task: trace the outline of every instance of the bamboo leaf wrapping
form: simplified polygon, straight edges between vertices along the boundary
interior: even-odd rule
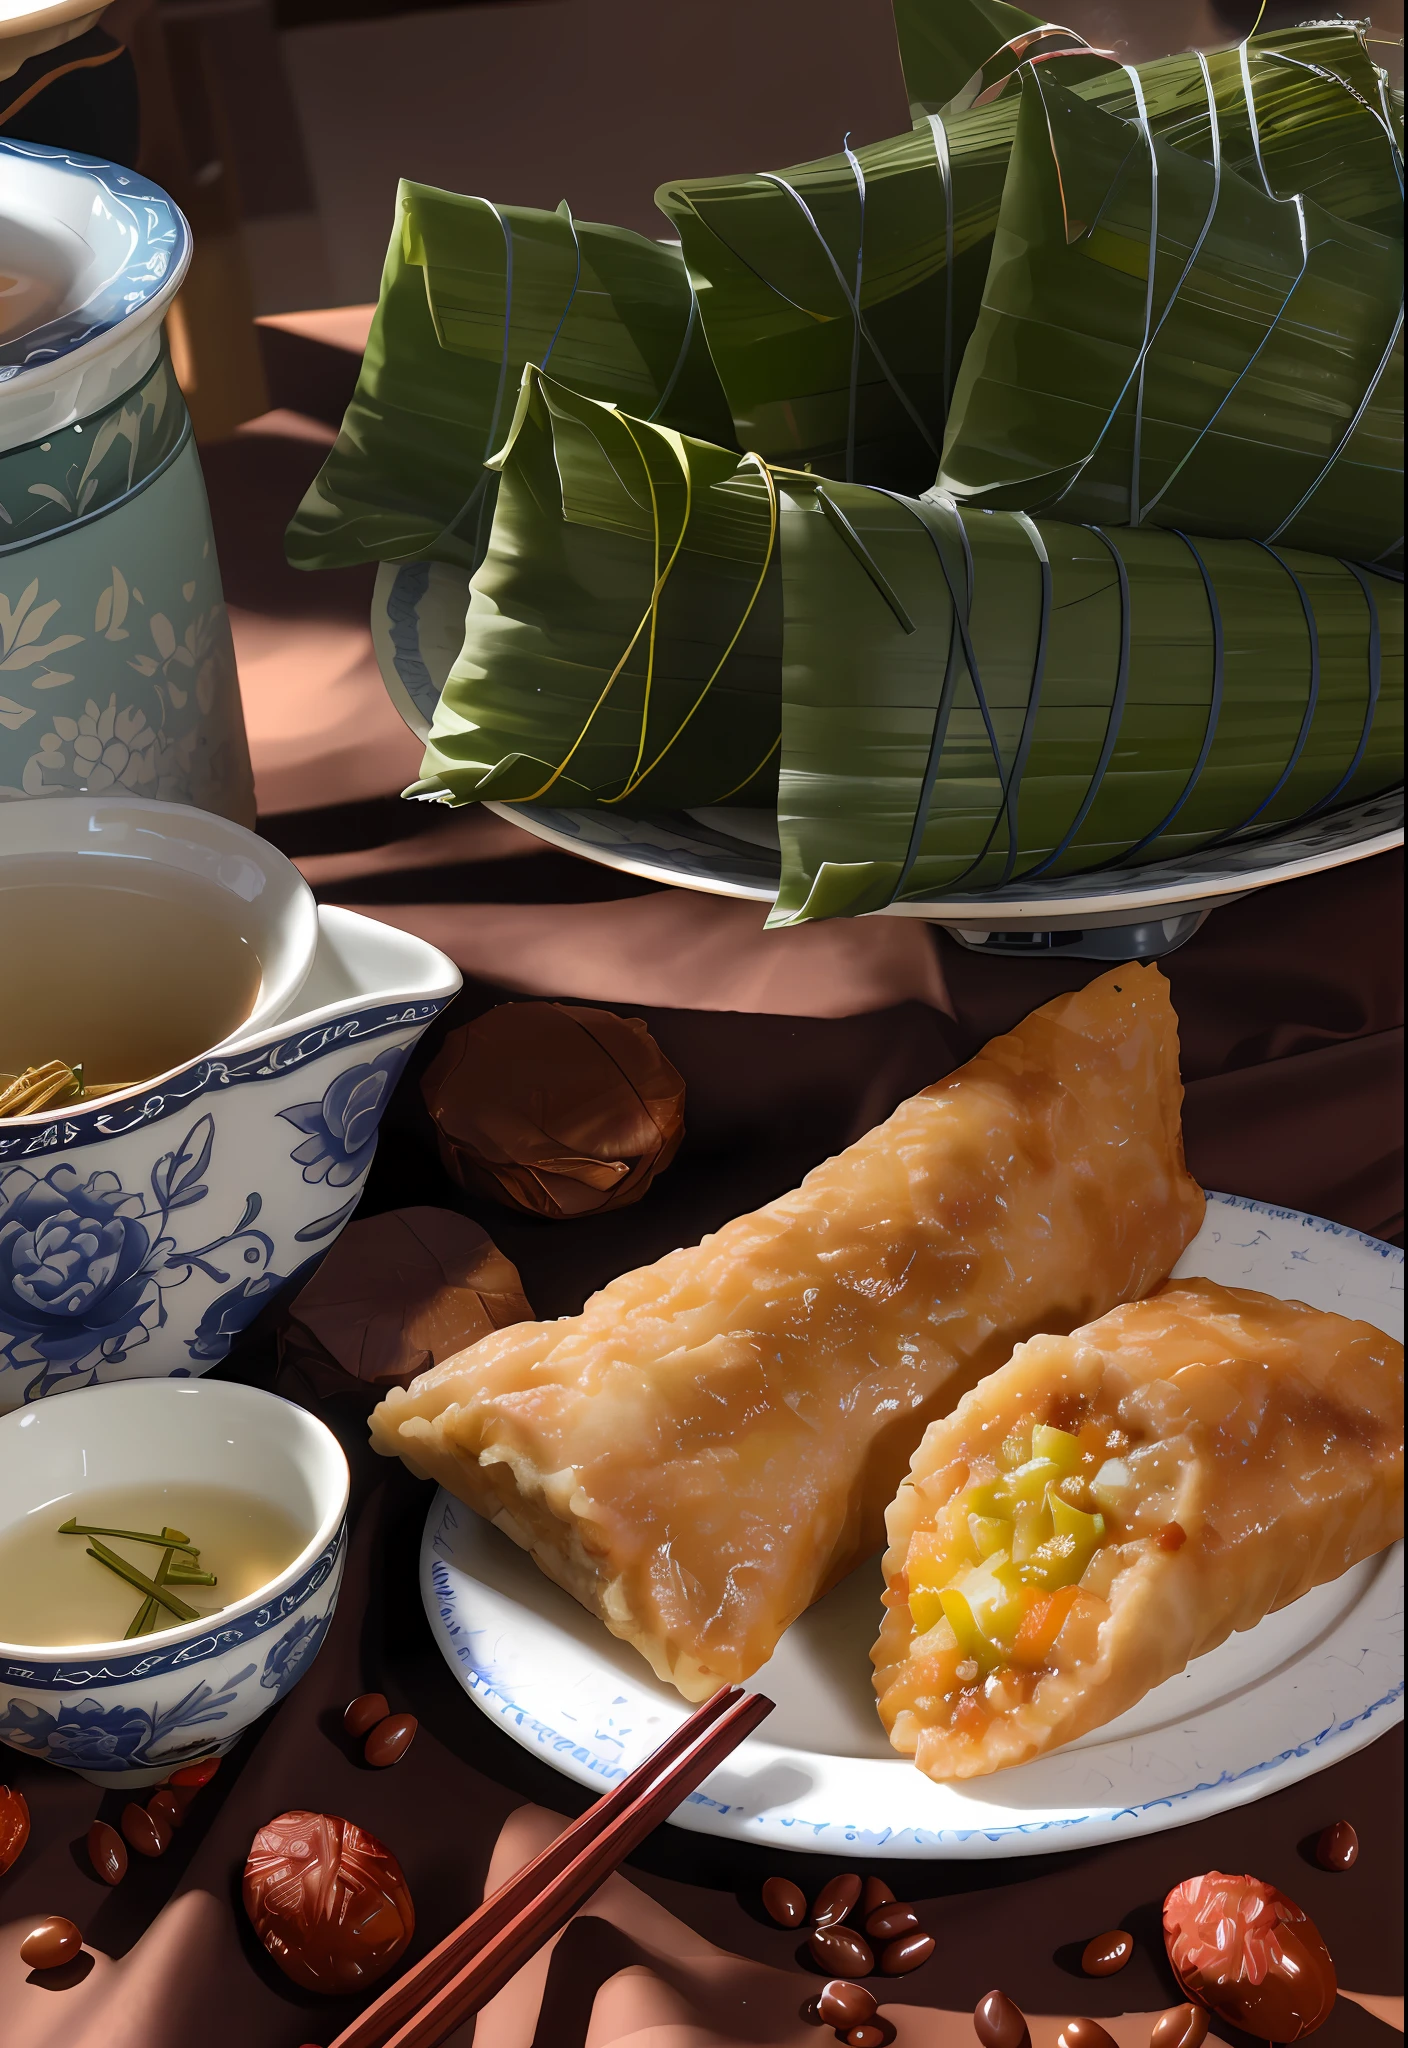
[[[525,362],[544,363],[588,395],[616,399],[640,414],[721,443],[731,438],[729,418],[697,316],[692,288],[678,251],[623,229],[573,220],[565,204],[556,213],[494,204],[402,181],[377,307],[358,384],[340,433],[287,531],[288,558],[302,568],[421,557],[476,566],[492,520],[494,478],[483,466],[504,439]]]
[[[915,124],[953,104],[984,71],[994,52],[1025,41],[1046,25],[1039,18],[1001,0],[893,0],[893,11],[902,68]]]
[[[1402,234],[1403,126],[1402,94],[1389,89],[1385,73],[1372,62],[1361,25],[1344,19],[1265,33],[1205,57],[1219,121],[1223,159],[1278,197],[1307,193],[1329,211],[1385,233]],[[997,91],[1024,60],[1046,63],[1060,52],[1059,83],[1126,119],[1137,111],[1134,83],[1125,69],[1079,56],[1082,38],[995,0],[893,0],[902,66],[916,127],[933,114],[952,115]],[[1157,132],[1174,145],[1208,161],[1216,154],[1208,110],[1208,94],[1197,55],[1185,53],[1138,67],[1138,78]]]
[[[975,890],[1121,862],[1140,866],[1246,830],[1272,828],[1391,787],[1402,775],[1402,582],[1319,555],[1150,530],[1095,529],[1018,514],[963,511],[938,493],[917,501],[853,485],[782,484],[785,639],[779,820],[784,872],[772,924],[879,909],[899,897]]]
[[[1275,200],[1229,169],[1208,165],[1085,103],[1029,69],[980,317],[957,379],[939,483],[964,503],[1255,537],[1390,562],[1402,560],[1403,244],[1334,218],[1309,200]]]
[[[976,321],[1019,111],[1010,51],[997,62],[992,102],[934,110],[909,134],[776,173],[674,182],[656,194],[679,233],[739,441],[774,462],[895,488],[918,489],[932,480],[959,361]],[[1079,97],[1124,119],[1144,104],[1151,129],[1185,153],[1219,159],[1280,197],[1305,191],[1349,219],[1381,224],[1399,219],[1402,168],[1379,75],[1355,30],[1325,24],[1259,37],[1235,50],[1162,59],[1132,72],[1046,39],[1037,41],[1044,77],[1059,74]],[[932,13],[947,37],[958,20],[968,38],[944,75],[950,83],[989,27],[987,6]]]
[[[570,805],[592,799],[643,809],[665,805],[771,802],[776,787],[781,629],[775,486],[762,465],[583,397],[528,366],[504,448],[494,462],[501,481],[487,556],[473,579],[464,646],[442,694],[415,795],[461,802],[490,798]]]
[[[676,226],[699,296],[701,316],[741,442],[779,463],[919,490],[935,476],[948,399],[964,342],[977,316],[1010,145],[1011,119],[1005,107],[968,116],[949,138],[929,127],[777,174],[699,180],[661,188],[656,199]]]
[[[627,812],[776,798],[784,861],[775,924],[876,909],[899,897],[981,889],[1120,862],[1139,865],[1377,794],[1402,776],[1402,581],[1306,551],[1163,531],[1089,527],[777,471],[584,398],[528,367],[498,469],[502,480],[488,553],[473,582],[464,648],[441,698],[417,794],[444,800],[620,804]]]

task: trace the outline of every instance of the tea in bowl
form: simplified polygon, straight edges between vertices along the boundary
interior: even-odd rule
[[[0,1101],[0,1411],[96,1383],[205,1373],[258,1314],[324,1252],[356,1208],[375,1153],[378,1125],[417,1040],[461,985],[454,964],[420,938],[332,905],[319,909],[302,879],[276,849],[222,818],[147,800],[80,797],[0,806]],[[92,945],[76,946],[63,906],[82,918]]]
[[[59,1059],[82,1074],[85,1101],[146,1082],[288,1012],[313,966],[318,940],[317,908],[304,878],[278,850],[236,824],[188,807],[130,797],[80,796],[0,806],[0,950],[7,968],[0,990],[0,1078]]]
[[[87,1389],[0,1418],[0,1741],[108,1787],[137,1788],[160,1782],[185,1763],[223,1751],[309,1669],[331,1622],[344,1565],[349,1473],[336,1437],[306,1410],[256,1389],[218,1382],[149,1380]]]

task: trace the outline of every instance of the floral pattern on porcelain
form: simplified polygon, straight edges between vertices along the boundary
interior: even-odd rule
[[[377,1125],[411,1050],[445,998],[370,1008],[223,1060],[205,1059],[151,1093],[3,1129],[0,1139],[0,1411],[59,1391],[131,1376],[189,1376],[209,1369],[293,1273],[348,1220],[358,1201],[375,1151]],[[387,1040],[370,1058],[360,1048],[366,1038]],[[322,1086],[310,1101],[307,1068]]]
[[[122,1362],[170,1321],[169,1292],[188,1283],[198,1271],[223,1285],[233,1276],[221,1263],[240,1259],[277,1287],[278,1277],[268,1271],[274,1245],[266,1232],[253,1227],[264,1205],[260,1193],[247,1193],[238,1223],[204,1243],[184,1249],[168,1226],[177,1211],[205,1202],[215,1134],[214,1118],[207,1113],[188,1128],[178,1147],[161,1155],[149,1171],[149,1190],[129,1191],[115,1172],[100,1168],[82,1182],[72,1164],[63,1161],[41,1176],[16,1164],[0,1177],[0,1368],[41,1368],[26,1381],[25,1401],[41,1398],[63,1386],[94,1384],[105,1364]],[[211,1305],[185,1348],[208,1364],[224,1354],[242,1321],[232,1310],[237,1299],[247,1321],[260,1304],[245,1284]],[[212,1309],[224,1340],[217,1345],[210,1324]]]
[[[319,1101],[296,1105],[280,1112],[281,1117],[309,1135],[291,1156],[301,1167],[305,1183],[326,1182],[330,1188],[342,1188],[359,1179],[369,1166],[380,1118],[409,1055],[404,1048],[383,1053],[369,1063],[349,1068],[332,1083]]]
[[[156,1760],[154,1751],[180,1731],[224,1720],[243,1680],[252,1675],[255,1666],[248,1666],[218,1692],[201,1682],[163,1711],[120,1704],[105,1709],[99,1701],[60,1702],[53,1712],[13,1697],[0,1715],[0,1739],[17,1749],[72,1768],[111,1771],[148,1767]],[[195,1749],[204,1748],[203,1738],[196,1738]]]
[[[273,1691],[276,1699],[282,1698],[294,1685],[317,1656],[331,1618],[331,1608],[322,1615],[304,1615],[274,1643],[266,1654],[260,1678],[260,1686]]]
[[[29,1755],[116,1783],[125,1774],[163,1775],[189,1759],[228,1748],[244,1728],[284,1696],[305,1675],[321,1647],[333,1615],[345,1561],[345,1522],[321,1557],[287,1593],[222,1627],[218,1615],[208,1635],[170,1650],[155,1646],[84,1670],[0,1662],[0,1741]],[[278,1633],[260,1658],[260,1637]]]
[[[105,410],[52,432],[47,438],[0,453],[0,555],[98,513],[121,500],[160,471],[179,450],[189,432],[189,418],[165,347],[155,363],[136,386],[118,396]]]
[[[196,449],[188,434],[154,475],[96,515],[81,516],[26,545],[0,546],[0,798],[43,798],[74,791],[127,790],[252,821],[253,795],[233,649]]]

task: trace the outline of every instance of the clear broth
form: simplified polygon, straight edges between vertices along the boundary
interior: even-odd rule
[[[56,1533],[73,1516],[82,1524],[159,1531],[164,1526],[180,1529],[200,1550],[199,1566],[216,1574],[217,1586],[176,1586],[171,1590],[202,1615],[216,1615],[224,1607],[249,1597],[284,1571],[307,1543],[313,1530],[281,1507],[235,1490],[180,1481],[86,1490],[53,1500],[0,1531],[0,1641],[33,1647],[57,1647],[121,1640],[142,1605],[143,1594],[87,1554],[87,1538]],[[101,1539],[113,1552],[152,1578],[164,1552],[158,1547],[107,1536]],[[156,1635],[184,1624],[167,1615]]]
[[[56,1058],[83,1067],[88,1086],[119,1086],[141,1081],[186,1063],[230,1035],[249,1014],[259,994],[262,970],[257,953],[236,925],[221,892],[198,880],[164,869],[160,895],[146,885],[146,863],[57,855],[45,861],[45,879],[0,887],[0,1075],[13,1075]]]

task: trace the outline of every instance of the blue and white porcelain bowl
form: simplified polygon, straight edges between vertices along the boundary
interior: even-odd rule
[[[20,1751],[71,1770],[99,1786],[127,1789],[161,1782],[184,1763],[225,1750],[304,1675],[320,1648],[333,1614],[345,1560],[349,1472],[335,1436],[309,1412],[267,1393],[234,1384],[149,1382],[96,1388],[0,1418],[0,1527],[12,1528],[33,1512],[60,1520],[82,1512],[85,1494],[148,1483],[204,1483],[268,1500],[308,1529],[307,1541],[282,1574],[217,1615],[162,1632],[137,1648],[128,1640],[47,1648],[0,1642],[0,1740]]]
[[[7,869],[28,872],[35,847],[91,847],[95,873],[148,849],[157,890],[166,874],[187,891],[193,872],[232,896],[266,971],[255,1006],[243,1027],[169,1071],[94,1101],[0,1121],[0,1411],[99,1383],[154,1377],[192,1378],[207,1371],[275,1293],[321,1257],[357,1206],[374,1155],[380,1119],[417,1040],[460,987],[460,973],[442,953],[414,936],[337,907],[317,907],[291,865],[256,836],[211,815],[139,800],[76,798],[52,805],[0,806],[0,950]]]

